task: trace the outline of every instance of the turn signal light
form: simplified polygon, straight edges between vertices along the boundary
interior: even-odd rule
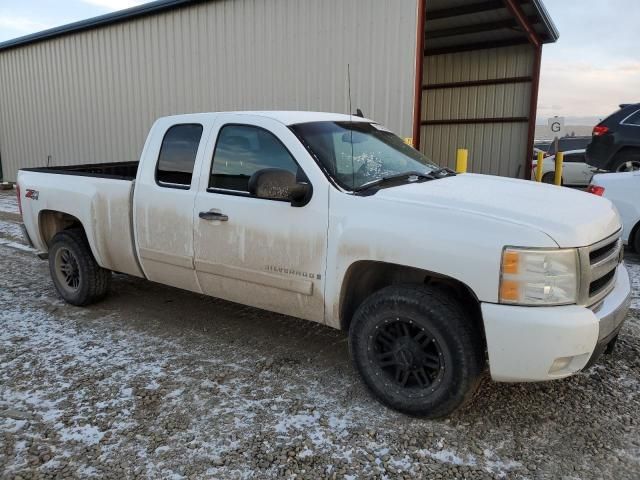
[[[502,269],[503,273],[510,274],[516,274],[520,272],[518,272],[519,260],[519,253],[514,251],[510,251],[506,250],[503,255],[503,262]]]
[[[604,187],[595,185],[589,185],[586,191],[589,193],[599,196],[603,196],[605,189]]]
[[[503,280],[500,286],[500,297],[502,301],[515,302],[520,299],[520,286],[517,281],[507,280]]]
[[[598,125],[593,128],[593,133],[592,131],[593,136],[600,136],[604,135],[609,132],[609,128],[605,126],[599,125]]]

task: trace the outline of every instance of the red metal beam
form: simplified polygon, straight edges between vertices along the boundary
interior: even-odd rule
[[[542,44],[535,49],[532,76],[530,102],[529,119],[526,156],[525,165],[526,165],[524,179],[530,179],[531,177],[533,146],[535,138],[535,127],[537,115],[537,110],[539,86],[541,66],[542,48]]]
[[[426,0],[417,0],[417,15],[416,38],[415,67],[414,100],[413,123],[413,145],[416,149],[420,149],[421,124],[422,102],[422,91],[424,58],[425,24]]]
[[[530,119],[527,117],[496,117],[494,118],[480,118],[458,119],[450,119],[428,120],[421,121],[422,125],[450,125],[473,124],[505,123],[527,123]]]
[[[531,22],[522,9],[518,1],[519,0],[503,0],[507,8],[527,35],[530,42],[535,48],[539,48],[542,44],[541,40]]]
[[[532,76],[519,76],[517,77],[510,77],[489,79],[466,81],[459,82],[439,83],[424,85],[422,89],[426,90],[446,89],[457,88],[462,88],[497,85],[512,84],[532,82]]]
[[[533,26],[528,20],[517,0],[504,0],[506,7],[516,19],[521,27],[525,32],[530,42],[534,49],[534,59],[532,76],[533,78],[531,89],[528,131],[526,153],[524,179],[531,179],[531,172],[533,145],[535,133],[535,127],[538,97],[541,64],[542,44],[540,37]]]
[[[526,44],[530,43],[528,39],[520,36],[520,37],[509,39],[496,41],[480,42],[470,43],[461,45],[457,45],[445,47],[430,48],[426,48],[424,52],[425,56],[432,56],[453,53],[458,53],[486,49],[493,49]]]

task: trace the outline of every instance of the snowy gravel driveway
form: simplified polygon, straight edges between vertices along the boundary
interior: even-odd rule
[[[122,276],[115,276],[113,291],[106,301],[88,308],[71,307],[58,300],[48,276],[47,264],[37,259],[18,237],[17,216],[1,207],[12,203],[5,196],[0,203],[0,478],[9,478],[394,478],[528,478],[535,479],[640,478],[640,310],[632,310],[614,355],[603,358],[595,368],[567,380],[540,384],[497,384],[485,381],[475,401],[465,410],[442,422],[412,419],[382,407],[368,395],[350,366],[345,335],[324,327]],[[640,292],[640,263],[631,258],[635,286]]]

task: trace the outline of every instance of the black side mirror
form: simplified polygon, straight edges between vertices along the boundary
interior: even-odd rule
[[[294,173],[286,170],[275,168],[266,168],[256,172],[250,177],[248,185],[249,193],[259,198],[275,200],[286,200],[291,201],[291,205],[298,207],[306,205],[311,198],[312,190],[311,185],[307,182],[298,182]]]
[[[312,187],[310,183],[306,182],[297,182],[290,190],[290,195],[291,205],[295,207],[301,207],[305,205],[310,201],[312,194]]]

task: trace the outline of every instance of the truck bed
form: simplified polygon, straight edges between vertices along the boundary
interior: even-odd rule
[[[41,167],[35,168],[25,168],[21,170],[26,171],[57,174],[72,175],[128,180],[135,180],[139,163],[138,161],[133,161],[129,162],[124,162],[104,163],[66,166]]]
[[[132,202],[135,177],[139,162],[116,163],[24,169],[19,171],[18,182],[23,192],[31,191],[30,196],[22,195],[22,211],[25,227],[35,247],[42,252],[47,252],[54,233],[70,221],[77,221],[82,225],[96,262],[103,268],[136,276],[143,277],[137,258],[135,247],[132,212]]]

